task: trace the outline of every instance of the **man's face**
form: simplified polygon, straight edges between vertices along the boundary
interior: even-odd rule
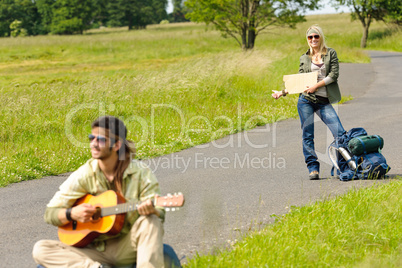
[[[103,128],[97,127],[96,127],[92,129],[90,137],[90,143],[91,153],[93,158],[102,160],[107,158],[111,156],[116,151],[114,150],[113,150],[115,142],[113,139],[109,138],[109,135],[107,130]]]

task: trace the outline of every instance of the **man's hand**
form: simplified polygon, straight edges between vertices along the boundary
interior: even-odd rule
[[[137,210],[140,215],[147,216],[153,214],[157,215],[159,218],[159,211],[156,209],[155,209],[154,205],[153,205],[151,200],[147,200],[145,201],[139,205],[138,204]]]
[[[89,204],[84,203],[77,206],[73,207],[71,211],[71,215],[72,219],[83,223],[88,222],[92,220],[92,217],[96,211],[96,207],[93,206]]]

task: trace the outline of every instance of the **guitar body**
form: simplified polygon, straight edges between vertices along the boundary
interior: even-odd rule
[[[68,245],[79,247],[85,247],[101,234],[114,235],[118,234],[121,230],[123,226],[125,218],[125,214],[118,214],[102,217],[100,217],[96,220],[84,223],[80,222],[76,222],[76,225],[71,222],[58,228],[58,234],[60,241]],[[125,202],[125,198],[111,190],[109,190],[97,196],[95,196],[88,194],[77,201],[74,206],[84,203],[90,204],[98,208],[112,207]]]
[[[58,234],[60,241],[68,245],[78,247],[84,247],[91,243],[95,238],[102,234],[111,235],[115,235],[119,233],[123,227],[126,213],[130,211],[135,211],[139,202],[130,203],[126,203],[123,196],[111,190],[110,190],[96,196],[88,194],[78,200],[74,205],[75,206],[85,203],[93,206],[97,208],[92,221],[84,223],[76,221],[72,221],[65,225],[58,228]],[[172,211],[184,205],[184,197],[180,192],[179,194],[163,196],[155,196],[152,201],[153,206],[168,208],[166,210],[172,208]]]

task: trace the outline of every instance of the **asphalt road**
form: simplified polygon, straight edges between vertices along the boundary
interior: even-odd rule
[[[291,206],[299,206],[333,197],[345,193],[352,188],[373,185],[374,181],[360,181],[342,182],[334,178],[329,178],[330,170],[329,160],[326,154],[327,145],[332,141],[331,134],[317,118],[316,131],[316,147],[321,163],[321,180],[310,182],[302,153],[300,124],[298,119],[290,119],[226,137],[213,143],[206,144],[200,148],[192,148],[173,154],[157,158],[147,162],[154,170],[160,182],[163,194],[181,192],[186,196],[186,204],[179,212],[168,212],[165,225],[165,242],[173,246],[180,257],[190,257],[196,252],[205,253],[226,245],[237,239],[248,230],[259,228],[263,225],[273,222],[272,214],[282,214],[288,212]],[[356,98],[346,104],[335,106],[346,130],[355,127],[364,127],[369,134],[377,134],[383,137],[385,142],[383,153],[392,169],[389,174],[391,178],[402,173],[400,154],[402,147],[402,91],[400,75],[402,71],[402,53],[369,52],[372,58],[372,64],[341,64],[340,84],[343,95],[351,95]],[[66,178],[68,174],[19,183],[0,189],[0,267],[36,267],[31,255],[32,245],[39,239],[57,239],[57,229],[43,222],[43,214],[45,206],[59,186]],[[391,179],[379,181],[386,182]]]

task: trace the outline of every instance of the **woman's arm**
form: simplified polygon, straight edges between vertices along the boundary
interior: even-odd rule
[[[339,62],[338,60],[336,51],[332,49],[328,49],[329,54],[328,56],[330,59],[329,66],[327,74],[328,73],[326,77],[321,81],[312,86],[307,86],[307,90],[304,92],[309,93],[313,93],[318,90],[318,88],[326,86],[336,81],[339,75]]]
[[[339,62],[336,51],[333,49],[329,48],[329,55],[330,59],[329,66],[327,73],[327,76],[324,80],[328,79],[326,78],[330,78],[333,80],[331,81],[327,80],[327,81],[328,83],[326,85],[330,84],[330,83],[338,80],[339,74]]]
[[[304,91],[307,93],[313,93],[317,91],[318,89],[318,88],[322,87],[326,85],[324,80],[321,81],[312,86],[305,86],[308,88]]]

